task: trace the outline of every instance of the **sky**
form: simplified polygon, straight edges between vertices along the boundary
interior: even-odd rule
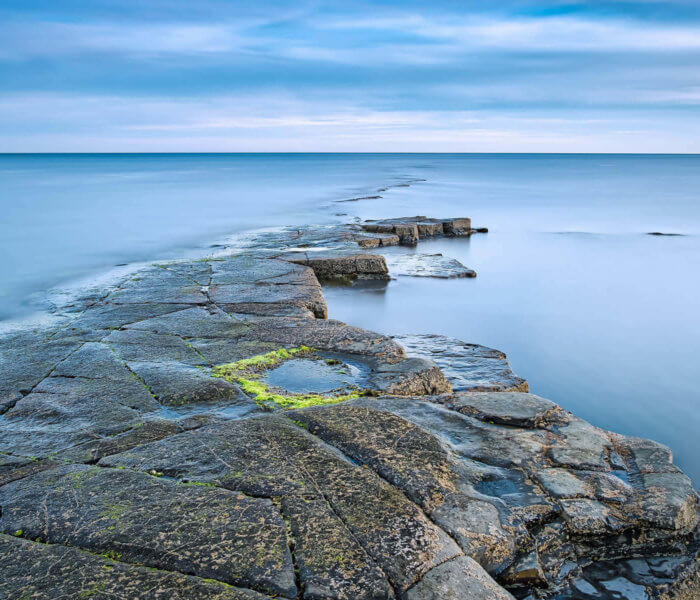
[[[190,0],[0,0],[0,152],[645,152],[700,153],[700,0],[632,0],[567,2],[402,0],[375,2]]]

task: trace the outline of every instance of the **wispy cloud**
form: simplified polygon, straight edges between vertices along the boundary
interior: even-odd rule
[[[416,149],[450,150],[581,149],[650,149],[687,151],[698,146],[700,84],[700,10],[693,1],[677,0],[660,5],[643,0],[595,1],[570,5],[556,1],[512,0],[494,6],[472,0],[459,3],[421,0],[353,3],[278,0],[250,5],[211,0],[202,3],[111,0],[107,9],[104,4],[77,5],[47,2],[0,12],[0,149],[96,149],[100,138],[109,149],[208,149],[285,149]]]
[[[49,151],[68,143],[73,151],[267,151],[361,151],[484,151],[598,151],[621,152],[633,145],[635,151],[700,151],[700,130],[690,137],[687,123],[680,119],[657,124],[636,116],[611,119],[605,116],[556,117],[546,114],[456,111],[377,111],[358,104],[318,100],[313,101],[282,95],[249,95],[182,99],[157,98],[89,97],[51,94],[0,98],[0,151]]]
[[[700,24],[688,25],[643,22],[627,19],[595,19],[575,17],[503,18],[476,16],[427,16],[399,14],[393,17],[352,19],[334,19],[318,23],[318,27],[342,31],[375,30],[408,33],[428,39],[456,45],[460,48],[469,49],[491,48],[496,49],[540,51],[566,51],[581,50],[601,52],[612,50],[670,51],[677,50],[700,50]]]

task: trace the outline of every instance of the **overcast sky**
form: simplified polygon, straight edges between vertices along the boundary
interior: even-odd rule
[[[549,2],[520,0],[359,2],[179,0],[0,0],[0,151],[305,151],[700,152],[700,0]]]

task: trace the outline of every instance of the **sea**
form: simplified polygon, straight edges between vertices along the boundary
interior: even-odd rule
[[[416,249],[394,248],[391,253],[440,253],[458,260],[479,273],[475,279],[446,280],[398,276],[385,287],[326,288],[330,317],[386,334],[435,333],[506,351],[515,372],[529,381],[532,392],[552,400],[595,425],[622,433],[655,439],[672,448],[676,463],[699,484],[700,470],[700,155],[500,154],[0,154],[0,326],[20,326],[45,310],[60,291],[91,284],[121,269],[151,261],[209,255],[222,245],[253,230],[288,225],[319,224],[422,214],[437,217],[471,217],[474,225],[490,231],[467,239],[428,239]]]

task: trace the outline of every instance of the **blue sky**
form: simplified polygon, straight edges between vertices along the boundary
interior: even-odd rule
[[[570,2],[499,1],[293,2],[269,1],[167,0],[0,0],[0,151],[325,151],[700,152],[700,0],[633,0]]]

